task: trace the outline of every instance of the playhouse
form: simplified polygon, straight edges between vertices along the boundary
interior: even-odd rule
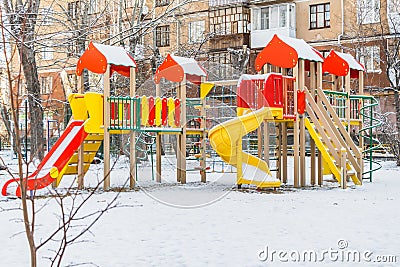
[[[135,187],[135,182],[140,178],[137,174],[137,155],[140,149],[137,145],[142,133],[155,139],[155,182],[162,183],[162,135],[176,135],[176,181],[186,184],[187,160],[188,138],[196,137],[194,153],[199,164],[197,168],[202,183],[207,181],[206,173],[214,171],[208,164],[216,159],[235,167],[236,183],[240,188],[243,184],[253,185],[258,188],[276,188],[288,183],[288,158],[293,157],[293,186],[322,185],[324,175],[331,174],[344,189],[349,180],[359,186],[365,178],[371,179],[374,165],[372,159],[373,146],[365,147],[364,140],[372,140],[372,129],[377,126],[377,120],[373,116],[373,109],[377,104],[373,97],[363,94],[363,81],[364,67],[349,54],[332,51],[326,58],[302,40],[274,35],[256,58],[255,65],[258,74],[243,74],[238,81],[207,81],[207,71],[194,59],[168,55],[154,74],[155,95],[137,95],[135,80],[137,63],[123,48],[91,43],[78,61],[76,72],[78,76],[78,92],[68,97],[72,111],[73,117],[63,134],[38,166],[36,171],[25,179],[28,190],[40,189],[52,184],[56,187],[64,175],[76,175],[78,189],[84,188],[84,177],[96,153],[103,142],[104,168],[104,190],[109,189],[112,176],[112,167],[110,161],[110,136],[116,134],[129,134],[130,169],[129,174],[130,188]],[[235,107],[236,113],[213,125],[209,116],[209,110],[217,108],[211,98],[230,86],[230,107]],[[84,92],[82,73],[84,69],[104,76],[103,93]],[[130,79],[129,96],[110,95],[110,76],[117,73]],[[164,79],[175,85],[177,94],[166,96],[161,93],[160,82]],[[255,151],[246,151],[243,138],[255,134]],[[20,184],[15,192],[7,191],[10,184],[19,183],[19,179],[11,179],[3,187],[2,194],[20,194]],[[310,164],[306,164],[306,135],[310,137],[309,150]],[[349,133],[356,127],[360,139],[357,145]],[[197,97],[187,97],[187,86],[190,82],[190,89],[195,91]],[[351,79],[357,79],[358,88],[351,90]],[[276,161],[274,171],[269,168],[271,159]],[[330,76],[330,91],[324,85]],[[293,133],[293,145],[289,141],[289,132]],[[188,114],[188,107],[195,110],[196,114]],[[364,170],[365,159],[370,163],[368,169]],[[207,139],[213,150],[207,152]],[[310,168],[310,177],[307,177],[306,168]],[[274,143],[270,144],[272,135],[276,137]],[[207,161],[207,155],[212,155],[212,161]]]

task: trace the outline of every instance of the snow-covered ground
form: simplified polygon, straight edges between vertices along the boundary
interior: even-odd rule
[[[145,163],[138,167],[140,190],[122,192],[118,199],[121,207],[108,211],[83,238],[84,242],[71,245],[66,253],[63,266],[85,263],[81,266],[255,266],[289,266],[298,265],[305,266],[322,264],[304,260],[304,256],[317,255],[317,260],[332,266],[358,266],[362,263],[368,266],[400,266],[400,260],[400,168],[396,167],[394,162],[383,162],[383,168],[374,174],[374,183],[365,182],[363,186],[341,190],[336,183],[328,183],[322,188],[293,189],[289,188],[263,192],[234,189],[235,174],[229,172],[208,174],[208,184],[199,183],[198,171],[188,174],[188,185],[175,184],[174,157],[165,156],[163,166],[163,184],[156,184],[152,180],[150,163]],[[0,212],[0,266],[29,266],[29,253],[21,219],[21,212],[13,209],[20,206],[19,200],[0,197],[0,209],[9,210]],[[58,226],[59,209],[53,198],[36,199],[37,211],[41,207],[37,220],[36,238],[38,242]],[[97,210],[105,206],[115,196],[115,192],[98,192],[90,200],[82,214]],[[111,178],[112,186],[121,186],[127,177],[129,164],[121,159],[116,165]],[[92,165],[85,181],[87,186],[94,185],[102,174],[102,165]],[[39,266],[49,266],[49,261],[45,258],[52,255],[53,243],[39,250]],[[397,256],[397,263],[377,263],[388,259],[381,256]],[[16,170],[15,161],[10,161],[8,156],[2,152],[9,168]],[[73,177],[64,177],[60,190],[73,182]],[[5,171],[0,171],[0,187],[9,178]],[[49,194],[49,190],[42,190],[41,195]],[[197,164],[194,160],[188,164],[193,167]],[[360,263],[355,255],[352,262],[354,254],[360,255]]]

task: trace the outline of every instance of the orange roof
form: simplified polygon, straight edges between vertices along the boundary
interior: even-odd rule
[[[130,76],[130,68],[132,67],[136,68],[136,62],[123,47],[119,47],[99,44],[90,42],[88,47],[78,61],[76,69],[76,73],[79,77],[85,69],[98,74],[104,74],[107,68],[107,65],[110,65],[111,71],[111,75],[113,72],[117,72],[122,75],[128,77]]]
[[[325,59],[323,66],[323,71],[332,74],[339,76],[346,76],[350,72],[351,78],[358,78],[359,74],[358,71],[365,71],[364,67],[362,64],[355,60],[353,56],[349,54],[337,52],[332,49]]]
[[[264,65],[268,63],[278,67],[287,68],[292,68],[297,65],[298,59],[302,59],[310,61],[319,62],[323,62],[323,57],[314,49],[303,40],[299,39],[282,36],[278,36],[277,34],[274,34],[271,39],[266,46],[257,56],[255,63],[255,67],[257,71],[260,71]]]
[[[197,84],[201,83],[201,76],[206,77],[207,75],[206,71],[195,59],[176,56],[168,54],[163,62],[157,69],[154,76],[155,83],[159,83],[162,77],[166,79],[173,82],[180,82],[183,80],[185,73],[187,80]]]

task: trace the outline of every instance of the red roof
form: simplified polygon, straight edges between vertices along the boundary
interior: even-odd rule
[[[85,69],[98,74],[104,74],[107,68],[107,65],[110,65],[111,71],[111,75],[113,72],[117,72],[122,75],[128,77],[130,76],[130,68],[132,67],[136,68],[136,63],[132,56],[122,47],[113,46],[98,44],[91,42],[88,47],[78,61],[76,69],[76,73],[79,77]]]
[[[337,52],[332,49],[325,59],[323,66],[323,71],[332,74],[339,76],[346,76],[350,72],[351,78],[359,78],[359,71],[366,71],[363,65],[354,59],[353,55]]]
[[[188,81],[198,84],[201,82],[201,77],[206,77],[207,75],[206,71],[195,59],[191,58],[180,57],[168,54],[164,61],[157,69],[154,77],[155,83],[159,83],[162,77],[166,79],[173,82],[182,82],[185,74]]]

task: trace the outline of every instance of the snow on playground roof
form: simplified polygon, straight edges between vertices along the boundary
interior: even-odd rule
[[[323,64],[323,71],[339,76],[346,76],[350,70],[350,76],[353,78],[358,78],[359,74],[358,71],[365,71],[364,66],[360,63],[354,59],[352,55],[345,53],[338,52],[331,50],[329,54],[326,58]]]
[[[303,40],[284,36],[279,36],[276,34],[271,37],[266,46],[258,55],[256,59],[255,66],[256,70],[260,71],[265,64],[269,63],[273,65],[285,68],[293,68],[297,63],[298,59],[302,59],[315,62],[323,62],[324,60],[322,56],[313,48]]]
[[[186,74],[188,80],[194,83],[199,83],[201,80],[201,76],[206,77],[207,75],[205,70],[195,59],[176,56],[168,54],[164,61],[157,69],[155,74],[154,79],[157,84],[160,82],[161,78],[164,78],[170,81],[175,82],[180,82],[184,79],[184,74]]]
[[[267,73],[265,74],[245,74],[241,75],[238,81],[237,86],[239,87],[242,81],[251,80],[264,80],[264,81],[272,74],[278,74],[276,73]]]
[[[112,46],[94,43],[91,41],[88,47],[80,58],[77,65],[76,72],[79,77],[85,68],[92,72],[99,74],[104,74],[106,71],[108,65],[110,65],[111,71],[111,75],[113,72],[117,72],[122,75],[128,77],[130,76],[130,67],[136,67],[136,63],[132,56],[122,47]]]

